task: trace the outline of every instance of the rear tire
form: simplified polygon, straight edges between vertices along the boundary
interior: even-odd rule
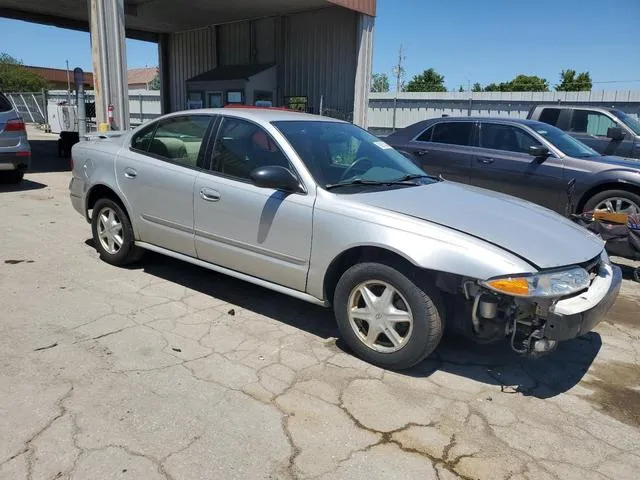
[[[343,274],[337,285],[334,297],[334,310],[339,329],[344,340],[357,356],[368,362],[381,367],[396,370],[407,369],[417,364],[434,351],[441,339],[443,332],[443,323],[437,305],[441,304],[439,294],[436,288],[430,285],[417,285],[401,272],[389,266],[376,263],[361,263],[353,266]]]
[[[605,190],[607,191],[600,192],[588,199],[584,206],[583,212],[587,212],[595,210],[597,208],[607,204],[607,200],[611,200],[610,203],[615,210],[617,202],[617,198],[621,200],[621,206],[626,210],[625,205],[635,205],[636,212],[640,213],[640,195],[626,190]]]
[[[133,229],[129,217],[121,206],[116,202],[108,198],[98,199],[93,208],[92,219],[92,230],[95,247],[103,261],[116,266],[123,266],[140,260],[145,250],[135,246],[135,239]]]

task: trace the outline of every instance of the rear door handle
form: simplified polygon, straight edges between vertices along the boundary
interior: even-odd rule
[[[490,164],[494,162],[494,159],[489,157],[477,157],[477,161],[481,163],[486,165]]]
[[[133,179],[137,177],[137,173],[136,170],[130,167],[126,167],[124,171],[124,175],[126,178]]]
[[[429,153],[429,151],[427,150],[419,150],[415,152],[416,154],[416,155],[420,156],[424,156],[424,155]]]
[[[211,202],[216,202],[220,200],[220,195],[217,191],[210,189],[206,188],[202,188],[200,191],[200,195],[203,200]]]

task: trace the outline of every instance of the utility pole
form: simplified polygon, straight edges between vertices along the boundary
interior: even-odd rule
[[[66,66],[67,86],[67,105],[71,106],[71,96],[70,77],[69,66],[69,62],[70,61],[66,60]]]
[[[403,45],[401,44],[399,48],[398,58],[398,62],[393,68],[393,72],[396,77],[396,87],[393,104],[393,112],[392,131],[395,132],[396,130],[396,117],[397,111],[398,93],[400,92],[402,79],[404,76],[403,60],[405,59]]]

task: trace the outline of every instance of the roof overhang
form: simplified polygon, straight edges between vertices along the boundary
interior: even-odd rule
[[[167,33],[183,31],[214,25],[271,16],[284,15],[332,5],[336,5],[373,16],[376,9],[376,0],[235,0],[231,2],[226,0],[125,0],[125,23],[128,37],[146,40],[157,40],[157,33]],[[88,30],[88,0],[0,0],[0,16],[79,30]]]

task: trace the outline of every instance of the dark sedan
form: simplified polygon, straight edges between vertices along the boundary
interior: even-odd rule
[[[544,123],[530,120],[463,117],[443,117],[420,122],[400,130],[384,139],[387,143],[405,154],[431,175],[441,175],[446,179],[477,186],[519,197],[544,206],[563,214],[599,209],[622,213],[640,213],[640,161],[631,159],[602,155],[557,128]]]

